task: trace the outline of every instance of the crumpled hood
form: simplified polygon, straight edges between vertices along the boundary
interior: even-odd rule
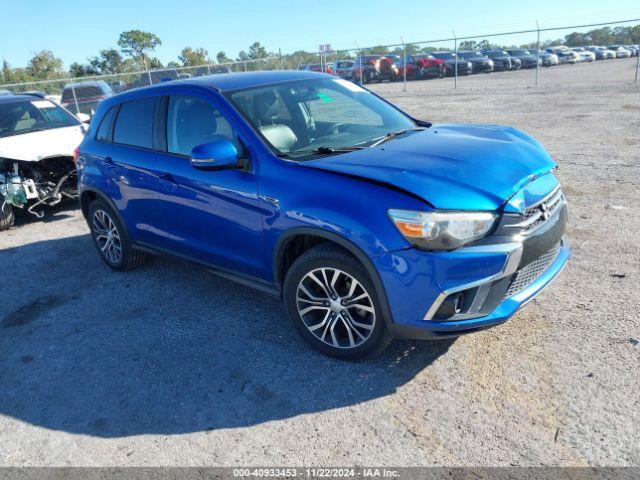
[[[84,136],[82,128],[80,125],[68,127],[58,128],[16,135],[0,138],[0,158],[25,161],[31,161],[36,162],[48,157],[59,156],[72,156],[75,149],[81,142]]]
[[[438,209],[457,210],[496,210],[525,185],[538,176],[550,171],[555,165],[550,156],[536,140],[514,128],[489,125],[434,125],[429,129],[391,140],[377,147],[300,163],[305,166],[369,179],[379,182],[389,184],[418,196]]]

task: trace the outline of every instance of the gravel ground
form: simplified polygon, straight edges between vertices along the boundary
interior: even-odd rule
[[[557,160],[570,208],[569,240],[575,256],[554,285],[502,326],[447,342],[397,342],[383,357],[368,363],[347,363],[316,355],[293,333],[277,300],[175,261],[157,258],[140,270],[126,274],[111,273],[97,257],[79,211],[71,205],[56,209],[44,222],[22,220],[17,227],[0,235],[2,301],[0,305],[0,464],[41,466],[188,465],[527,465],[640,465],[639,312],[640,252],[640,89],[632,86],[634,59],[546,69],[541,72],[541,87],[534,89],[532,71],[464,77],[454,95],[451,79],[410,83],[406,93],[400,84],[375,85],[373,89],[422,118],[438,121],[511,124],[539,138]]]

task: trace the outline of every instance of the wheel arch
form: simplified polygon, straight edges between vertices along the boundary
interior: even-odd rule
[[[310,248],[322,243],[333,243],[348,252],[364,266],[373,284],[381,306],[383,310],[383,317],[386,323],[393,323],[385,288],[380,276],[369,256],[359,247],[349,240],[335,233],[312,227],[297,227],[287,231],[281,235],[277,242],[274,250],[273,267],[274,280],[281,290],[286,273],[295,259]],[[287,257],[289,249],[294,246],[294,242],[302,237],[313,239],[311,245],[292,260]]]
[[[83,215],[88,222],[88,218],[89,208],[92,202],[99,199],[105,202],[114,212],[123,228],[126,230],[126,225],[118,209],[114,203],[105,193],[98,189],[92,188],[85,188],[80,193],[80,204]],[[124,233],[128,235],[128,231]]]

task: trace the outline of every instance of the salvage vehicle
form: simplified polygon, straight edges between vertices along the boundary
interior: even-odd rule
[[[444,78],[446,75],[446,68],[444,60],[435,58],[433,55],[427,54],[417,54],[412,57],[419,69],[419,78]]]
[[[554,173],[556,164],[539,142],[515,128],[490,125],[436,125],[416,119],[359,85],[325,74],[302,71],[265,71],[188,79],[125,92],[102,102],[77,153],[80,202],[99,256],[112,270],[123,271],[140,266],[148,253],[163,253],[194,261],[223,276],[283,298],[286,313],[304,339],[325,354],[346,358],[376,355],[395,337],[441,339],[477,331],[505,322],[552,281],[570,257],[564,236],[567,214],[564,197]]]
[[[335,62],[335,74],[340,77],[349,80],[354,80],[354,76],[353,72],[355,63],[353,60],[339,60]]]
[[[428,55],[435,57],[434,58],[443,60],[445,65],[446,73],[449,76],[455,76],[457,67],[457,75],[470,75],[473,70],[473,64],[470,62],[459,58],[452,52],[433,52]]]
[[[516,57],[511,57],[506,51],[500,50],[482,50],[481,53],[488,58],[490,58],[494,63],[494,70],[499,71],[505,71],[515,69],[515,65],[512,61]]]
[[[74,159],[74,150],[80,143],[83,138],[85,126],[79,119],[52,101],[36,95],[14,95],[0,98],[0,230],[9,229],[14,223],[16,210],[25,210],[39,218],[44,217],[44,208],[58,204],[64,199],[77,198],[77,177]]]
[[[578,55],[577,62],[592,62],[596,60],[596,54],[588,50],[583,47],[574,47],[570,49]]]
[[[605,47],[599,46],[590,46],[586,49],[595,54],[597,60],[601,60],[612,59],[616,58],[616,53],[610,50]]]
[[[616,58],[627,58],[631,57],[631,52],[621,45],[610,45],[606,48],[612,51],[616,54]]]
[[[398,72],[398,79],[403,79],[406,71],[406,76],[407,80],[416,80],[430,78],[443,78],[446,74],[444,60],[436,59],[430,55],[424,54],[418,54],[416,55],[407,55],[406,58],[401,57],[395,62]]]
[[[538,57],[540,61],[540,66],[548,67],[560,64],[559,63],[558,56],[552,53],[550,53],[540,49],[528,49],[527,51],[533,56]]]
[[[400,80],[400,74],[397,63],[401,61],[401,57],[396,54],[388,54],[383,56],[380,60],[380,81],[388,80],[389,81],[395,81]]]
[[[494,69],[494,61],[477,51],[458,51],[458,57],[463,60],[469,61],[472,65],[472,73],[491,73]]]
[[[304,70],[316,72],[323,72],[329,74],[334,74],[334,71],[330,63],[326,63],[322,64],[318,63],[316,64],[303,64],[298,67],[299,70]]]
[[[554,54],[558,57],[559,64],[576,64],[578,57],[578,55],[566,46],[557,46],[545,49],[546,52]],[[535,67],[535,65],[532,66]]]
[[[535,52],[531,52],[527,50],[523,49],[511,49],[506,51],[512,56],[519,59],[521,62],[521,66],[523,69],[528,68],[535,68],[539,65],[542,65],[542,61]]]
[[[381,81],[381,69],[382,55],[363,55],[356,58],[353,71],[354,78],[357,82],[366,83],[370,83],[376,81]]]

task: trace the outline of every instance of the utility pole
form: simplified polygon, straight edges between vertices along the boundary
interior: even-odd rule
[[[538,84],[538,80],[540,68],[540,29],[538,21],[536,19],[537,37],[537,63],[536,68],[535,85],[537,88]]]
[[[454,53],[455,57],[454,72],[454,90],[457,89],[458,71],[458,53],[457,38],[455,33],[456,32],[452,30],[452,31],[454,38]]]
[[[403,53],[404,57],[403,62],[403,91],[406,92],[407,90],[407,75],[406,77],[407,69],[407,56],[406,45],[404,41],[402,35],[401,37],[401,41],[403,48]]]

